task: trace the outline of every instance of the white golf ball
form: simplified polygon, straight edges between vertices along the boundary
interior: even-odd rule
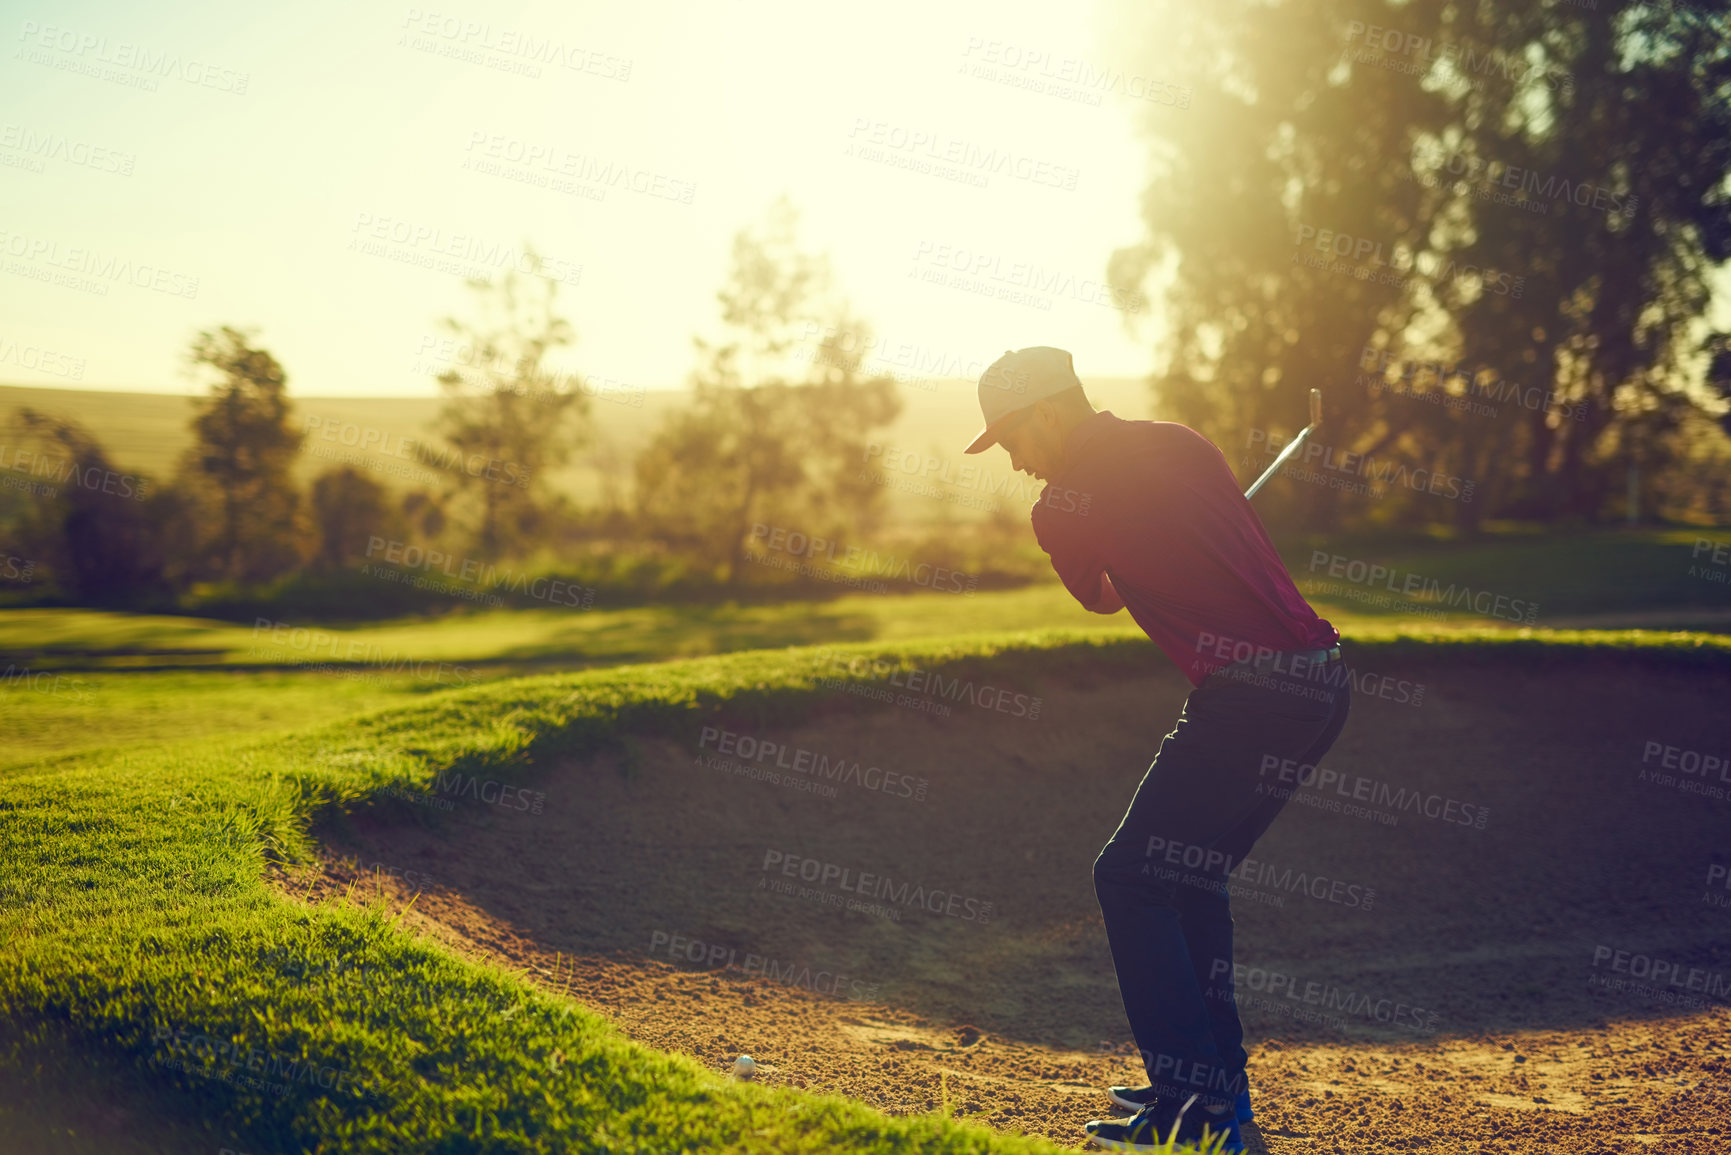
[[[734,1064],[733,1073],[736,1078],[743,1079],[749,1079],[754,1076],[756,1069],[756,1064],[750,1055],[739,1055]]]

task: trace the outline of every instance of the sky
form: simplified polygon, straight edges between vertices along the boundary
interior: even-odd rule
[[[971,377],[1005,349],[1043,343],[1071,349],[1081,378],[1146,375],[1152,362],[1150,321],[1132,319],[1102,283],[1110,252],[1144,236],[1136,205],[1145,181],[1143,126],[1185,113],[1162,76],[1159,42],[1129,43],[1106,0],[1074,4],[890,1],[849,6],[756,0],[411,5],[320,0],[288,6],[0,1],[0,382],[192,393],[184,352],[198,331],[225,324],[256,329],[299,395],[432,396],[435,374],[461,358],[437,320],[471,310],[466,275],[500,272],[534,244],[579,338],[559,366],[630,389],[680,386],[693,368],[692,335],[714,332],[732,238],[785,193],[800,211],[803,244],[830,254],[839,288],[890,349]]]

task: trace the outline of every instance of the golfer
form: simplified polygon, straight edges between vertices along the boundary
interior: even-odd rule
[[[1092,870],[1123,1005],[1150,1084],[1110,1089],[1112,1100],[1134,1116],[1087,1123],[1086,1132],[1100,1147],[1148,1151],[1175,1134],[1181,1142],[1225,1133],[1227,1151],[1243,1151],[1238,1124],[1251,1118],[1242,1029],[1234,999],[1228,877],[1283,807],[1291,789],[1263,790],[1265,758],[1315,764],[1340,734],[1349,710],[1350,682],[1339,662],[1338,631],[1305,603],[1219,449],[1197,432],[1177,423],[1124,420],[1092,407],[1064,349],[1033,347],[1005,353],[979,380],[984,427],[967,453],[1002,444],[1015,468],[1047,483],[1030,514],[1035,536],[1070,593],[1089,611],[1108,615],[1126,607],[1137,624],[1184,672],[1194,687]]]

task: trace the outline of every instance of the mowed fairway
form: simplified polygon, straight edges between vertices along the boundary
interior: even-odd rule
[[[308,820],[349,808],[392,807],[410,821],[452,797],[439,775],[530,790],[542,757],[615,745],[633,731],[653,732],[725,700],[784,710],[803,709],[826,663],[796,651],[527,679],[447,691],[416,704],[289,733],[208,738],[19,767],[6,778],[0,846],[10,867],[3,896],[6,1093],[0,1100],[8,1133],[30,1150],[195,1149],[222,1144],[248,1150],[671,1150],[688,1143],[703,1149],[1038,1150],[1039,1146],[958,1126],[942,1115],[892,1121],[854,1103],[730,1085],[694,1064],[634,1046],[578,1003],[542,994],[504,970],[473,966],[405,931],[398,912],[354,906],[307,912],[268,889],[270,864],[309,860]],[[938,665],[964,657],[987,658],[1001,647],[977,642],[909,649],[897,658]],[[90,1069],[115,1073],[111,1091],[91,1094]]]
[[[266,617],[249,622],[57,608],[0,609],[0,656],[12,674],[0,682],[0,701],[14,704],[0,769],[63,753],[234,732],[253,735],[308,726],[439,691],[533,673],[795,646],[908,641],[939,636],[1064,628],[1102,637],[1138,636],[1127,615],[1088,615],[1053,581],[1020,588],[954,595],[846,595],[822,601],[454,613],[441,618],[362,623]],[[1688,572],[1700,532],[1645,530],[1509,540],[1470,548],[1414,540],[1398,548],[1287,548],[1286,559],[1308,598],[1350,638],[1374,639],[1416,629],[1440,635],[1486,630],[1519,631],[1533,625],[1561,628],[1731,631],[1731,593]],[[1387,593],[1413,573],[1456,592],[1453,603]],[[1372,583],[1364,575],[1372,563],[1395,575]]]
[[[1182,686],[1126,619],[1085,616],[1056,585],[972,596],[857,597],[812,603],[453,616],[429,622],[268,626],[69,610],[0,613],[7,746],[0,754],[0,1017],[5,1019],[0,1129],[22,1151],[572,1150],[1040,1150],[1104,1108],[1097,1086],[1132,1075],[1086,868],[1182,699]],[[1404,814],[1392,825],[1294,800],[1262,849],[1277,867],[1303,863],[1378,894],[1369,911],[1260,888],[1239,900],[1240,959],[1273,974],[1435,1014],[1424,1034],[1362,1016],[1308,1014],[1246,988],[1265,1150],[1308,1152],[1376,1120],[1417,1151],[1714,1150],[1704,1111],[1728,1045],[1724,999],[1678,1004],[1593,985],[1597,945],[1726,974],[1731,914],[1702,900],[1695,860],[1711,853],[1731,803],[1638,782],[1645,739],[1721,748],[1731,643],[1707,634],[1551,631],[1475,618],[1420,622],[1318,598],[1373,683],[1339,749],[1342,769],[1489,808],[1483,830]],[[828,899],[756,890],[771,851],[880,872],[993,904],[987,921],[835,910]],[[926,781],[919,802],[843,784],[831,798],[715,764],[705,725],[879,764]],[[1038,720],[941,699],[883,703],[884,678],[837,685],[838,657],[864,656],[1043,699]],[[724,1061],[743,1051],[763,1060],[764,1087],[726,1082]],[[1652,607],[1615,591],[1580,603],[1632,620]],[[850,980],[838,993],[787,979],[797,966]],[[1391,701],[1387,681],[1428,684],[1423,707]],[[1712,619],[1711,599],[1670,612]],[[758,969],[709,958],[720,946]]]

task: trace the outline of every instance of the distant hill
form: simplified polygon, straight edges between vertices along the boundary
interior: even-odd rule
[[[19,436],[15,410],[25,406],[78,420],[97,437],[120,467],[166,479],[191,441],[189,425],[198,398],[181,395],[0,385],[0,444],[13,444]],[[430,429],[442,402],[436,397],[380,398],[296,396],[295,413],[309,434],[297,471],[304,482],[357,453],[380,480],[405,489],[418,483],[404,441],[436,440]],[[587,506],[627,494],[633,458],[666,414],[686,400],[684,389],[659,389],[640,394],[640,405],[622,404],[610,398],[593,398],[590,407],[591,440],[554,482]],[[903,415],[878,438],[884,447],[942,460],[952,472],[968,459],[960,452],[981,425],[973,381],[935,381],[930,389],[902,388]],[[1096,404],[1127,418],[1149,416],[1149,390],[1141,379],[1103,378],[1085,383]],[[1010,472],[1002,451],[985,455],[979,466],[994,478]],[[918,508],[924,500],[892,492],[892,507]]]

